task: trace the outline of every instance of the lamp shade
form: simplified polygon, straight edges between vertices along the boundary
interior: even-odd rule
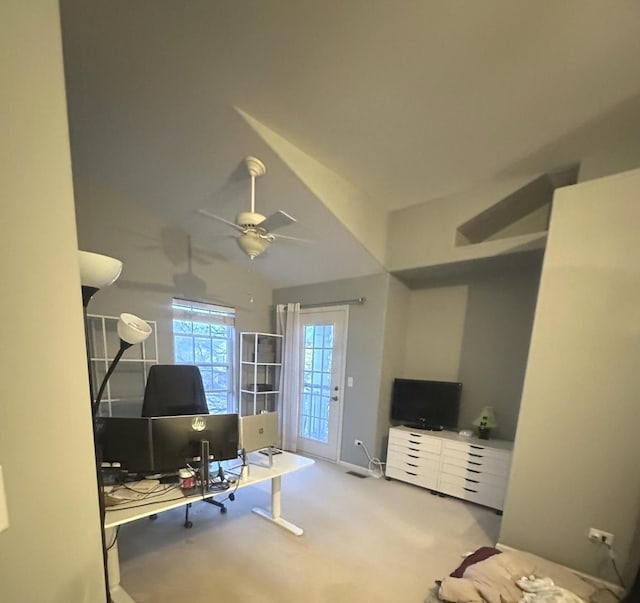
[[[489,406],[485,406],[482,410],[479,416],[473,421],[473,425],[476,426],[490,428],[495,428],[497,424],[495,413],[493,407]]]
[[[81,279],[82,286],[92,287],[98,289],[112,284],[120,275],[124,264],[119,260],[111,257],[91,252],[78,250],[78,254]]]
[[[117,331],[121,340],[132,345],[142,342],[148,338],[152,331],[151,326],[145,321],[134,315],[126,313],[120,315],[117,325]]]
[[[242,249],[252,260],[264,252],[269,245],[270,241],[268,238],[262,237],[256,233],[251,231],[248,231],[238,237],[238,244]]]

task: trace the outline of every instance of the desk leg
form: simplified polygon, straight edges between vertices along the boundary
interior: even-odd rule
[[[119,559],[117,538],[114,542],[116,531],[114,528],[107,528],[105,531],[107,546],[112,542],[114,543],[108,551],[107,566],[109,578],[109,582],[111,599],[113,603],[136,603],[124,589],[120,584],[120,580]]]
[[[303,535],[303,530],[297,526],[287,521],[281,517],[281,476],[272,477],[271,484],[271,511],[266,510],[259,507],[254,507],[252,511],[298,536]]]

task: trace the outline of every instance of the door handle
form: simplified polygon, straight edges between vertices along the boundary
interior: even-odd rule
[[[332,396],[331,399],[333,401],[338,401],[338,396]]]

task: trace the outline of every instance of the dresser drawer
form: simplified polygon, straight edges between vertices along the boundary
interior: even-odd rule
[[[507,479],[507,475],[497,475],[476,469],[470,469],[454,464],[449,463],[445,461],[442,465],[441,471],[452,476],[466,479],[471,483],[480,483],[495,486],[501,488],[506,488]]]
[[[445,452],[451,451],[455,451],[462,453],[477,455],[486,458],[508,459],[511,455],[510,451],[503,450],[466,442],[452,441],[448,441],[444,443],[445,448]]]
[[[470,469],[481,470],[484,472],[502,476],[507,476],[509,471],[510,463],[510,456],[508,453],[490,454],[486,454],[482,452],[477,452],[473,450],[466,452],[456,449],[445,448],[443,458],[445,462]]]
[[[446,494],[473,502],[499,510],[503,510],[505,491],[504,487],[499,487],[483,484],[477,484],[469,482],[463,478],[444,473],[441,473],[438,485],[438,490]]]
[[[409,450],[431,452],[436,454],[440,454],[442,450],[442,441],[433,437],[416,432],[403,431],[391,429],[389,435],[389,445],[406,446]]]
[[[430,474],[423,474],[416,471],[410,471],[404,470],[391,466],[386,466],[385,476],[388,477],[413,484],[428,489],[437,489],[438,483],[437,472]]]
[[[399,455],[406,456],[411,459],[417,459],[421,458],[439,462],[441,455],[436,453],[419,449],[415,449],[392,442],[389,445],[387,456],[397,456]]]
[[[387,466],[391,466],[404,471],[426,473],[432,473],[437,476],[437,474],[440,468],[440,462],[439,458],[424,458],[418,457],[414,458],[405,454],[389,454],[387,460]]]

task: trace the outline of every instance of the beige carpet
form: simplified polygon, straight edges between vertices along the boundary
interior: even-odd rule
[[[343,466],[317,461],[314,467],[283,477],[283,517],[305,529],[304,535],[297,537],[252,513],[252,506],[269,504],[269,485],[241,489],[225,516],[214,507],[201,502],[192,508],[193,529],[183,528],[183,510],[166,511],[154,521],[144,519],[122,527],[119,536],[122,585],[138,603],[210,602],[285,603],[401,603],[422,602],[434,581],[452,570],[466,553],[480,546],[494,544],[498,537],[500,518],[493,511],[457,500],[433,495],[425,490],[399,482],[372,478],[361,479],[347,474]]]

